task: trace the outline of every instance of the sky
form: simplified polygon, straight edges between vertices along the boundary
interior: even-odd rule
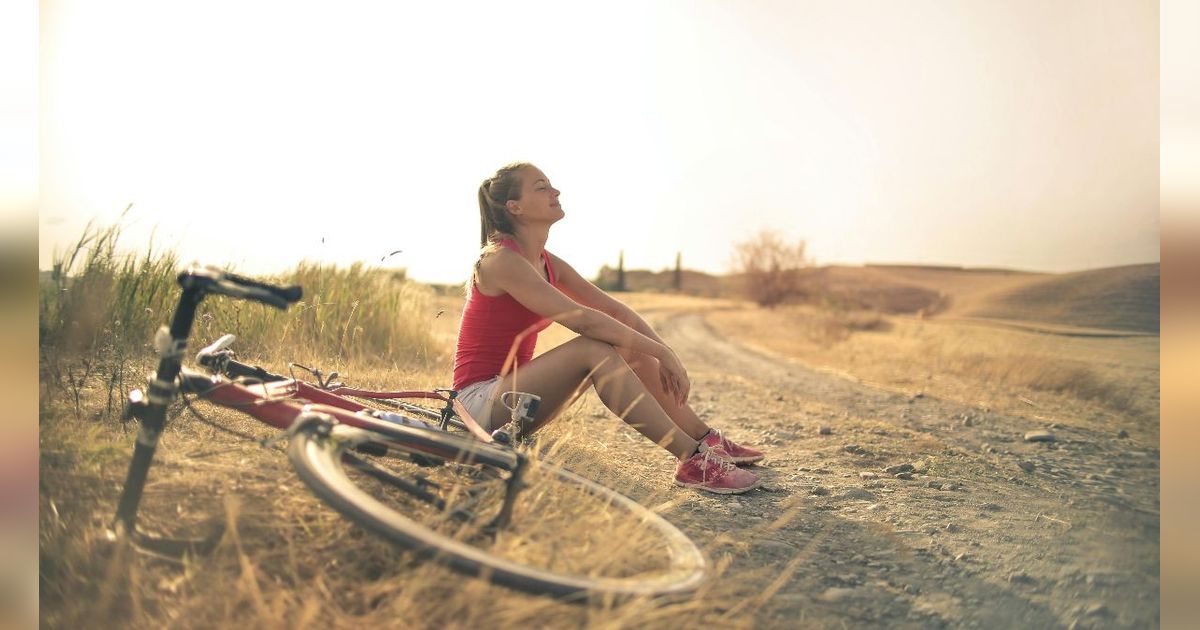
[[[123,224],[122,245],[142,252],[151,242],[191,260],[269,275],[303,260],[408,268],[410,277],[429,282],[462,282],[479,250],[478,184],[505,163],[521,159],[538,164],[560,191],[566,218],[553,227],[547,247],[588,277],[624,251],[627,268],[667,268],[681,251],[685,267],[717,273],[728,272],[734,243],[767,228],[805,243],[816,264],[917,263],[1060,272],[1159,261],[1159,23],[1156,3],[1074,1],[804,2],[520,2],[372,3],[162,2],[47,0],[40,5],[38,180],[39,267],[44,268],[92,222]]]

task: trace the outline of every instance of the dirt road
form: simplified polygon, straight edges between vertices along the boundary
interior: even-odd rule
[[[885,391],[784,358],[766,356],[722,339],[697,312],[659,312],[647,316],[684,361],[693,380],[693,406],[706,419],[736,439],[768,450],[768,458],[758,467],[766,486],[737,498],[697,495],[669,516],[697,541],[730,534],[728,588],[745,590],[754,609],[730,611],[730,615],[755,614],[758,624],[785,628],[800,621],[826,627],[1154,627],[1158,626],[1159,524],[1159,452],[1156,443],[1140,443],[1120,431],[1133,429],[1081,418],[1046,426],[1043,421],[921,395]],[[1027,432],[1045,431],[1044,441],[1026,441]],[[761,604],[763,591],[778,590]]]

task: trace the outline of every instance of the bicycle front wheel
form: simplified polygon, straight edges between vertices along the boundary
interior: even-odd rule
[[[523,591],[584,599],[596,596],[653,596],[691,592],[704,580],[707,569],[704,556],[692,541],[657,513],[615,491],[566,470],[519,454],[515,451],[440,431],[408,426],[385,427],[378,431],[310,422],[297,427],[289,442],[289,456],[300,477],[323,501],[365,529],[458,571]],[[399,457],[374,459],[349,453],[348,449],[365,441],[387,445],[389,449],[415,454],[422,463],[417,471],[406,470]]]

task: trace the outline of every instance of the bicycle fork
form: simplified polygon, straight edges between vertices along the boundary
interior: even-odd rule
[[[167,408],[177,393],[176,381],[182,369],[182,359],[193,324],[197,307],[208,293],[259,302],[283,310],[301,298],[302,292],[298,286],[276,287],[218,270],[191,267],[178,275],[177,280],[182,292],[169,327],[163,326],[156,333],[154,343],[159,359],[158,369],[150,380],[144,396],[140,390],[131,391],[125,415],[139,420],[138,437],[119,501],[110,536],[113,540],[128,536],[140,549],[176,557],[194,551],[205,552],[214,546],[223,532],[223,526],[202,541],[148,537],[137,532],[136,525],[137,513],[150,468],[165,421]]]
[[[130,393],[124,416],[138,419],[139,424],[138,435],[113,524],[115,535],[132,534],[135,529],[137,512],[150,468],[165,421],[167,408],[177,392],[176,379],[180,372],[188,335],[193,323],[196,307],[203,298],[202,290],[187,288],[184,292],[169,329],[164,326],[155,335],[155,347],[160,359],[156,373],[149,381],[146,395],[137,389]]]

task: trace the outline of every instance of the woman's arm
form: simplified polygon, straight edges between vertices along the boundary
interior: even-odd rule
[[[632,309],[608,294],[583,277],[567,263],[553,254],[548,254],[557,276],[557,283],[565,293],[578,303],[607,314],[630,328],[662,345],[666,350],[666,359],[661,355],[650,355],[659,360],[660,374],[664,389],[677,391],[677,400],[680,405],[686,403],[690,390],[690,381],[682,364],[674,353],[643,318]]]
[[[611,315],[590,305],[578,302],[545,281],[527,261],[514,252],[503,248],[480,262],[479,273],[488,286],[503,290],[531,311],[556,322],[581,335],[617,346],[648,354],[657,358],[670,351],[656,335],[652,337]],[[553,267],[562,281],[565,265],[560,262]],[[578,275],[571,269],[570,274]]]
[[[652,356],[659,361],[660,375],[664,389],[673,393],[678,405],[686,404],[690,391],[690,379],[675,353],[658,338],[644,321],[637,319],[651,336],[642,333],[608,314],[590,306],[578,303],[544,280],[527,261],[511,250],[502,249],[481,260],[478,270],[479,277],[487,286],[501,289],[531,311],[556,322],[583,336]],[[560,261],[563,270],[569,268]]]
[[[580,304],[546,282],[523,257],[509,250],[501,250],[484,258],[479,265],[479,278],[490,287],[499,288],[531,311],[565,326],[583,336],[648,355],[659,360],[659,377],[662,381],[662,389],[671,391],[680,406],[687,402],[691,389],[691,380],[675,352],[666,346],[641,318],[636,318],[651,336],[645,335],[594,307]],[[569,266],[559,260],[554,268],[560,277]],[[568,274],[578,275],[572,269]]]
[[[635,311],[599,288],[582,276],[567,263],[553,254],[547,252],[556,273],[558,283],[565,293],[578,303],[595,309],[607,314],[623,324],[661,344],[666,345],[649,324]]]

